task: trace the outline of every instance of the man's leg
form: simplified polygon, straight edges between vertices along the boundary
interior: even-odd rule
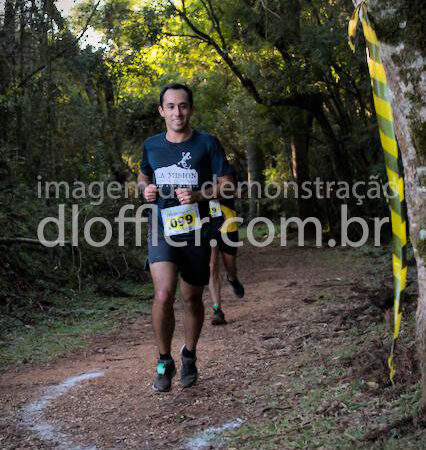
[[[171,343],[174,331],[175,323],[174,308],[173,306],[177,282],[177,268],[175,264],[170,262],[157,262],[150,264],[150,269],[154,286],[154,298],[152,306],[152,321],[157,345],[160,354],[170,354],[171,350]]]
[[[236,260],[237,260],[236,254],[232,254],[224,252],[222,252],[222,256],[225,268],[227,275],[227,280],[230,284],[233,290],[235,295],[239,298],[244,297],[245,291],[243,286],[238,279],[237,274],[237,264]]]
[[[220,291],[219,268],[219,251],[217,247],[212,247],[211,253],[210,266],[210,274],[209,285],[208,285],[210,297],[212,301],[213,306],[218,305],[220,308],[221,304]]]
[[[237,270],[236,255],[233,255],[226,253],[223,252],[222,255],[224,265],[228,278],[228,280],[232,281],[236,279],[237,277]]]
[[[195,286],[188,283],[181,279],[180,282],[180,293],[184,308],[184,319],[185,345],[188,351],[195,351],[196,347],[202,328],[204,320],[204,305],[202,300],[203,286]]]
[[[209,292],[212,302],[213,310],[213,314],[211,320],[211,325],[221,325],[226,324],[225,316],[222,310],[221,305],[221,291],[220,287],[219,266],[219,254],[220,252],[218,247],[212,247],[211,253],[210,266]]]
[[[171,262],[162,261],[149,264],[154,286],[154,298],[152,308],[152,322],[157,345],[160,354],[157,365],[156,377],[153,384],[154,391],[166,392],[170,390],[172,385],[172,379],[176,372],[175,362],[171,356],[171,343],[174,331],[175,323],[174,310],[173,306],[177,281],[177,268],[175,264]]]
[[[204,305],[202,299],[203,290],[205,285],[208,285],[210,273],[209,266],[211,252],[211,248],[209,242],[205,240],[199,245],[192,241],[188,241],[187,246],[181,248],[179,267],[181,276],[180,287],[180,297],[182,301],[184,309],[184,320],[185,344],[181,351],[182,362],[181,373],[181,383],[184,388],[192,386],[197,381],[198,371],[196,365],[196,348],[203,324],[204,320]]]
[[[181,279],[180,286],[180,291],[184,309],[184,320],[185,344],[182,348],[181,353],[182,362],[181,373],[181,383],[184,388],[190,387],[197,381],[198,375],[198,370],[196,366],[196,348],[203,324],[204,320],[204,305],[202,300],[203,286],[195,286],[188,283]]]

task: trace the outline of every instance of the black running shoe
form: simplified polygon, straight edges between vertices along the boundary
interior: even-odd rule
[[[231,286],[234,293],[238,298],[243,298],[245,293],[244,287],[243,286],[237,278],[236,279],[231,281],[227,275],[227,280]]]
[[[214,305],[213,308],[213,315],[211,320],[211,324],[214,325],[223,325],[227,323],[225,319],[225,317],[224,313],[221,308],[217,305]]]
[[[153,384],[153,390],[161,392],[167,392],[171,390],[172,378],[176,375],[176,370],[175,363],[173,359],[163,360],[159,359],[157,364],[157,368],[156,370],[157,374]]]
[[[196,383],[198,375],[198,371],[195,363],[196,363],[197,358],[185,357],[182,353],[184,345],[181,350],[182,365],[181,370],[181,383],[184,388],[188,388]]]

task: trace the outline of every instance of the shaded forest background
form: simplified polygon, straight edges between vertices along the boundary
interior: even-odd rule
[[[386,181],[365,57],[362,51],[352,54],[347,43],[347,24],[353,9],[353,2],[344,0],[226,0],[146,1],[112,0],[79,2],[68,17],[63,16],[54,0],[5,0],[0,20],[0,249],[0,302],[32,301],[41,292],[58,292],[66,286],[76,290],[94,281],[129,278],[144,279],[143,268],[145,250],[134,246],[134,227],[126,227],[125,247],[119,247],[115,226],[112,242],[103,248],[90,247],[84,240],[82,230],[87,221],[96,216],[105,217],[113,224],[120,208],[130,201],[139,206],[139,199],[107,199],[97,206],[92,199],[66,198],[64,188],[58,198],[37,198],[37,181],[94,182],[130,182],[136,179],[144,139],[164,129],[157,110],[160,87],[173,81],[184,82],[194,89],[196,110],[193,126],[219,136],[229,158],[243,179],[262,182],[311,181],[318,177],[323,181],[368,181],[370,176]],[[324,233],[338,238],[340,227],[340,205],[346,202],[350,215],[367,218],[387,216],[388,212],[384,199],[365,200],[361,205],[354,198],[296,199],[291,196],[274,200],[242,201],[241,210],[245,219],[259,214],[275,220],[281,216],[317,217],[321,219]],[[79,204],[79,247],[63,246],[48,249],[34,242],[24,242],[22,238],[37,240],[37,226],[45,216],[58,216],[58,204],[65,204],[66,240],[72,233],[71,204]],[[86,30],[96,30],[104,37],[97,47],[83,45]],[[91,232],[102,241],[104,228],[94,226]],[[47,237],[56,238],[57,229],[47,228]]]

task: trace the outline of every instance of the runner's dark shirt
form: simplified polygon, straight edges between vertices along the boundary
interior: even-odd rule
[[[190,138],[181,143],[174,143],[167,140],[164,132],[147,139],[144,144],[141,166],[141,172],[151,178],[152,182],[161,190],[155,203],[158,207],[159,236],[163,235],[163,226],[161,216],[161,209],[168,208],[180,205],[175,193],[175,189],[184,187],[194,190],[200,190],[203,184],[213,180],[213,175],[221,177],[232,173],[232,169],[227,160],[222,146],[217,138],[207,133],[194,130]],[[209,210],[208,201],[203,201],[198,204],[201,219],[209,216]],[[189,240],[194,239],[195,233],[191,232],[174,236],[173,240]],[[207,235],[208,227],[203,227],[202,237]]]

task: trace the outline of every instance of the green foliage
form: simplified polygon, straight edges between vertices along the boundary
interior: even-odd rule
[[[160,88],[172,81],[184,82],[194,88],[196,111],[193,120],[195,126],[218,136],[242,179],[253,178],[248,162],[248,148],[255,141],[259,173],[263,170],[266,181],[292,181],[294,170],[292,139],[303,124],[297,120],[308,117],[312,124],[304,131],[307,135],[306,178],[363,180],[371,173],[381,172],[383,166],[364,55],[360,51],[353,55],[347,46],[346,27],[353,4],[343,0],[330,2],[293,0],[260,2],[249,0],[204,1],[194,0],[173,3],[165,0],[149,0],[141,4],[133,0],[105,0],[94,12],[95,0],[79,2],[67,20],[58,16],[46,17],[40,8],[26,2],[6,13],[0,37],[0,73],[5,75],[0,88],[0,118],[5,125],[0,134],[0,198],[2,209],[0,220],[4,237],[36,238],[37,226],[43,217],[57,215],[58,203],[66,203],[66,237],[71,233],[70,210],[72,202],[65,199],[42,201],[34,196],[37,179],[88,183],[94,181],[132,181],[137,174],[143,139],[164,129],[156,109]],[[63,282],[70,286],[83,285],[101,273],[119,278],[132,276],[140,270],[144,250],[131,247],[132,231],[128,226],[125,248],[117,247],[115,229],[112,244],[98,250],[81,241],[78,254],[68,247],[46,250],[20,243],[2,245],[8,266],[1,268],[3,276],[21,282],[20,290],[44,279],[46,289]],[[79,229],[92,217],[103,216],[111,223],[124,202],[108,200],[97,206],[88,200],[78,202],[84,216]],[[260,200],[262,213],[274,218],[284,214],[296,214],[301,205],[290,199]],[[100,47],[85,47],[75,40],[87,25],[103,35]],[[386,205],[379,202],[350,208],[353,214],[369,216],[376,210],[386,213]],[[318,202],[320,213],[330,225],[337,224],[336,206]],[[103,229],[93,227],[95,238],[102,239]],[[6,292],[12,292],[13,282],[5,281]],[[248,210],[248,201],[242,200],[242,211]],[[81,255],[82,265],[75,263]]]

